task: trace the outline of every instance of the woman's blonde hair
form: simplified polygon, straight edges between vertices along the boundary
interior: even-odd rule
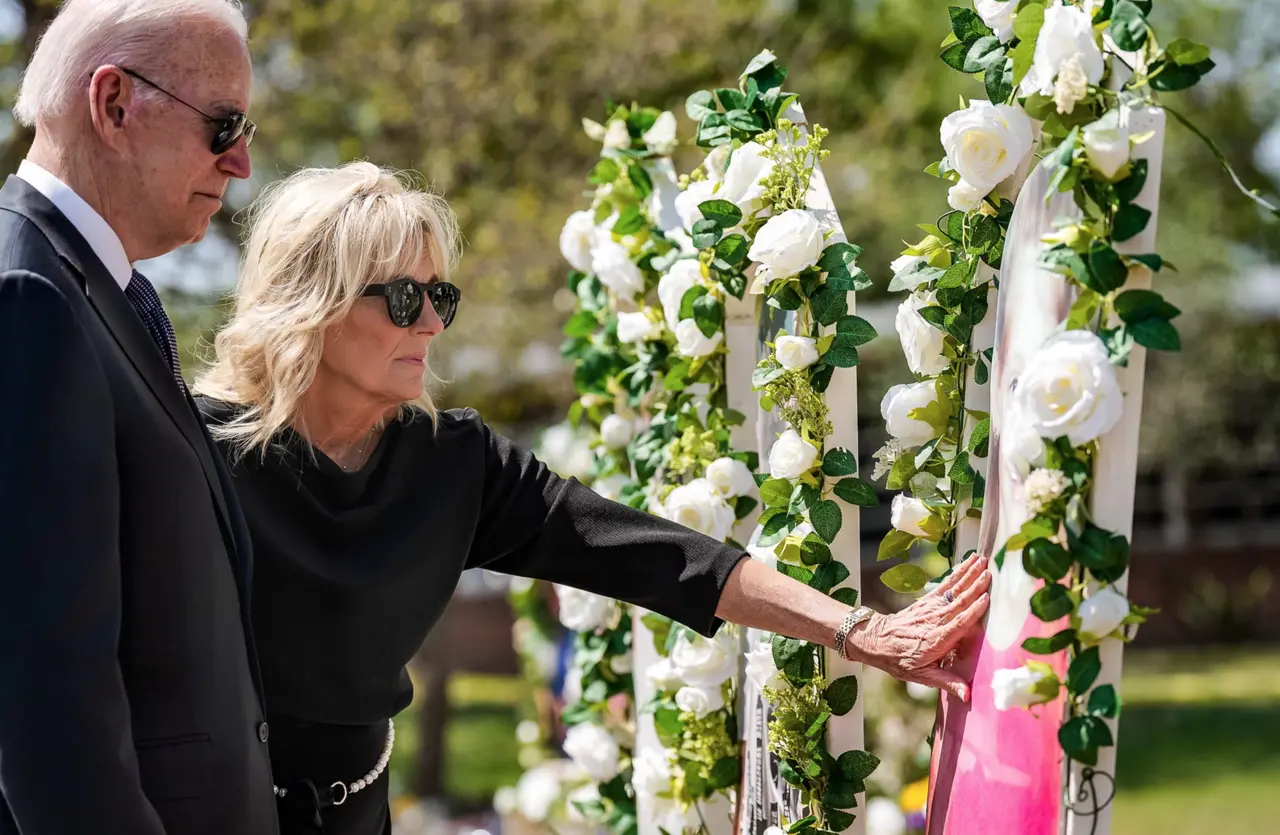
[[[195,384],[195,392],[244,407],[228,422],[210,427],[215,437],[231,443],[240,456],[256,449],[265,454],[276,434],[295,420],[301,397],[312,383],[322,355],[326,327],[344,320],[366,286],[413,272],[428,253],[442,281],[454,271],[462,250],[456,217],[444,198],[416,186],[407,174],[360,161],[333,168],[306,168],[267,187],[250,211],[247,240],[235,292],[233,317],[214,339],[215,360]],[[436,410],[425,384],[422,396],[405,406],[418,406],[435,418]]]

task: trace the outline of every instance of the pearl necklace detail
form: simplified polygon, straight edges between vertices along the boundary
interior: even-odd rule
[[[395,730],[393,721],[388,720],[388,728],[384,748],[374,768],[369,771],[365,776],[351,783],[347,784],[336,780],[330,787],[331,791],[341,789],[341,798],[333,800],[332,805],[339,806],[346,802],[349,795],[359,792],[370,786],[381,776],[388,766],[390,757],[393,750],[395,738]],[[276,797],[285,797],[289,789],[273,786],[273,790]]]

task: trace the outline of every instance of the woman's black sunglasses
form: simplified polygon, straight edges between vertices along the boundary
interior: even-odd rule
[[[455,316],[461,296],[460,288],[446,282],[421,283],[407,277],[395,279],[383,284],[371,284],[360,294],[365,297],[384,296],[389,317],[396,326],[407,329],[421,317],[425,300],[429,299],[445,328],[449,327]]]
[[[122,72],[144,83],[180,103],[202,116],[216,128],[211,144],[211,151],[218,156],[231,150],[243,135],[247,144],[251,143],[256,131],[256,125],[242,112],[234,111],[227,116],[219,118],[208,114],[133,70],[120,66]]]

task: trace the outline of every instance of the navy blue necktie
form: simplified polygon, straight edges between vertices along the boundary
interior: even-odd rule
[[[125,293],[169,366],[180,388],[185,389],[185,384],[182,377],[175,332],[158,295],[152,284],[141,274],[135,270],[125,289]]]

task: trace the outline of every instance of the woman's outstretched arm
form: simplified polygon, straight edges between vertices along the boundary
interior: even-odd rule
[[[968,700],[968,685],[959,675],[938,665],[980,621],[989,604],[987,560],[975,554],[960,565],[937,587],[900,612],[888,615],[876,614],[854,628],[847,639],[850,658],[883,669],[896,678],[946,689],[963,700]],[[727,621],[834,648],[837,630],[851,607],[751,559],[739,561],[723,588],[716,614]]]

